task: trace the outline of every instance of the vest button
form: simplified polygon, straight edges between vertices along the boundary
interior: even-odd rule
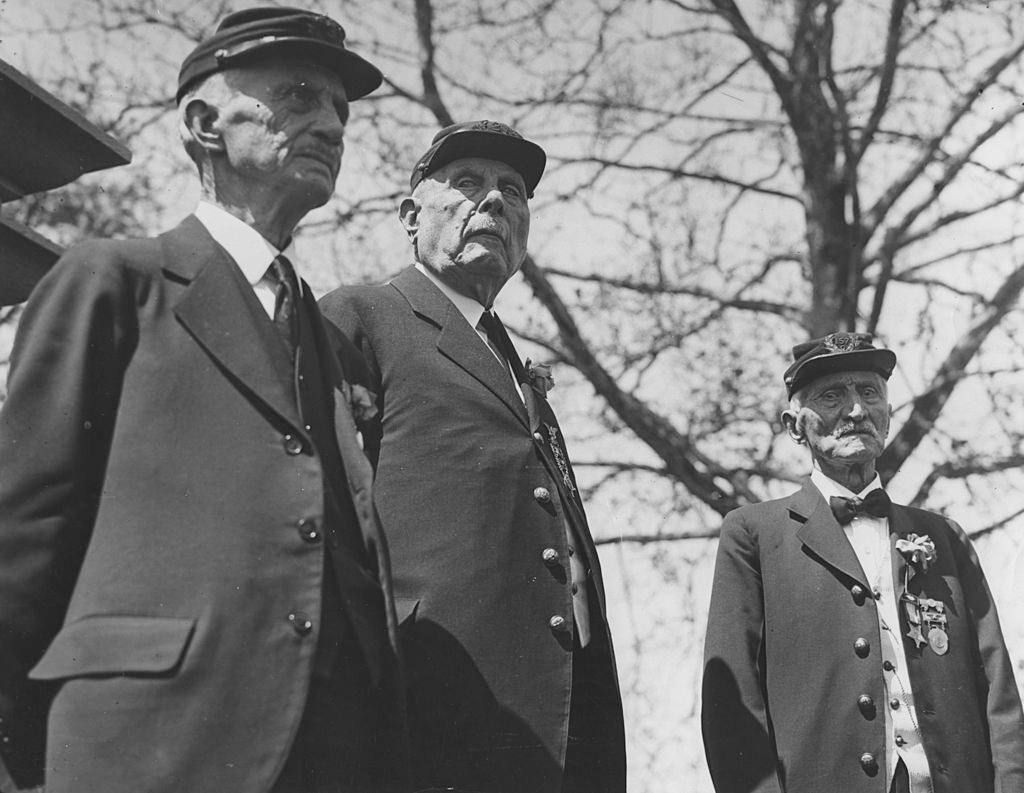
[[[308,635],[312,630],[313,624],[306,614],[299,612],[293,612],[288,615],[288,619],[296,633],[300,635]]]
[[[892,671],[895,669],[895,665],[889,660],[885,660],[882,665],[885,671]]]
[[[897,747],[903,747],[906,743],[906,739],[901,735],[896,735],[894,741]]]
[[[555,548],[547,548],[543,549],[541,556],[544,563],[549,566],[553,567],[559,564],[560,554]]]
[[[889,704],[891,709],[895,710],[900,707],[900,700],[894,697],[890,699]]]
[[[867,639],[860,637],[855,640],[854,645],[854,649],[857,656],[861,658],[864,658],[868,656],[870,652],[870,644]]]
[[[283,445],[285,450],[288,455],[293,456],[302,453],[303,449],[303,444],[301,439],[293,435],[289,434],[284,436],[283,441]]]
[[[565,618],[558,615],[554,615],[549,620],[549,627],[554,631],[560,631],[565,630],[567,624]]]
[[[318,543],[321,539],[321,534],[316,520],[300,519],[296,524],[296,528],[301,538],[308,543]]]
[[[533,490],[533,495],[536,501],[542,504],[548,503],[551,499],[551,495],[548,489],[544,487],[538,487]]]

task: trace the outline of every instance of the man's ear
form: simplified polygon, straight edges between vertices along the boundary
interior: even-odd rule
[[[797,412],[791,409],[787,409],[782,412],[781,417],[782,422],[792,440],[799,445],[803,445],[806,440],[802,430],[799,425],[799,416]]]
[[[419,202],[412,197],[407,197],[400,203],[399,216],[409,238],[410,242],[415,242],[416,235],[418,231],[418,216],[420,208]]]
[[[194,142],[206,152],[225,152],[225,146],[218,123],[219,115],[217,108],[200,99],[191,99],[185,109],[184,116],[185,124]]]

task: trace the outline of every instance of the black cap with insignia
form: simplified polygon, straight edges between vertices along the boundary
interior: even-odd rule
[[[788,398],[813,380],[827,374],[846,371],[871,371],[877,373],[887,380],[891,375],[896,363],[896,354],[891,350],[872,346],[872,334],[836,332],[795,346],[792,351],[793,363],[788,367],[783,376]]]
[[[546,154],[539,145],[526,139],[511,127],[499,122],[482,120],[455,124],[442,129],[434,136],[431,146],[419,159],[413,169],[410,180],[410,186],[413,190],[425,177],[447,164],[458,159],[476,157],[500,161],[515,169],[522,177],[529,196],[532,197],[546,165]]]
[[[279,7],[249,8],[230,14],[223,19],[213,35],[200,43],[183,61],[179,74],[176,98],[178,102],[196,81],[212,73],[236,66],[268,51],[290,51],[323,64],[340,76],[349,101],[359,99],[379,87],[383,78],[380,70],[344,46],[345,32],[342,26],[327,16],[295,8]]]

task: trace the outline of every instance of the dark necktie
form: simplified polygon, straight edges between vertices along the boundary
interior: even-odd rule
[[[289,260],[283,255],[278,255],[271,264],[270,268],[278,282],[273,320],[275,325],[285,340],[291,354],[294,355],[297,344],[298,334],[298,317],[297,313],[300,296],[298,280],[293,267]]]
[[[525,370],[503,325],[494,313],[486,311],[481,315],[479,326],[484,329],[491,347],[501,354],[511,368],[513,375],[519,384],[526,384],[528,380]]]
[[[847,525],[857,514],[870,515],[881,518],[889,515],[891,504],[890,498],[883,489],[877,488],[867,494],[864,498],[835,496],[829,497],[829,504],[838,522],[842,525]]]

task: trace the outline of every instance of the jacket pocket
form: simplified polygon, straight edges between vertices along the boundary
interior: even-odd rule
[[[57,680],[92,675],[144,674],[153,675],[172,671],[181,661],[194,629],[194,620],[184,619],[122,615],[98,615],[83,618],[67,625],[59,632],[41,659],[29,673],[29,678],[37,680]]]

